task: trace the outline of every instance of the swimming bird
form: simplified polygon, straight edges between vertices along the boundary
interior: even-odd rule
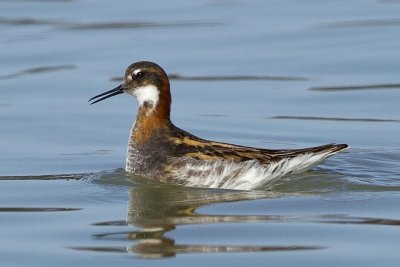
[[[136,97],[139,105],[137,116],[130,133],[127,150],[125,171],[146,178],[158,181],[179,184],[187,186],[248,190],[256,188],[265,184],[269,181],[287,174],[301,172],[319,163],[328,157],[348,147],[346,144],[331,144],[301,149],[291,149],[277,150],[249,147],[214,141],[205,140],[175,126],[170,120],[171,100],[170,83],[166,72],[158,65],[152,62],[142,61],[131,64],[126,70],[122,84],[111,90],[95,96],[89,100],[93,104],[122,93],[127,93]]]

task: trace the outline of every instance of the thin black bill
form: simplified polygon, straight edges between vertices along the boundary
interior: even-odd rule
[[[89,99],[88,103],[89,101],[91,105],[106,99],[116,95],[124,93],[122,86],[123,85],[120,85],[115,88],[111,90],[105,92],[95,96],[90,99]],[[92,101],[94,102],[91,102]]]

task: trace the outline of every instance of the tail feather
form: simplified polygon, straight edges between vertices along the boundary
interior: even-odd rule
[[[308,169],[320,163],[329,157],[349,147],[348,146],[347,144],[328,144],[326,145],[321,146],[305,149],[304,150],[304,154],[299,156],[299,158],[308,157],[305,155],[309,155],[309,159],[296,166],[292,172],[300,172]]]
[[[328,144],[326,145],[315,147],[311,150],[311,152],[318,153],[325,153],[330,152],[329,155],[331,155],[341,151],[349,147],[348,146],[347,144]]]

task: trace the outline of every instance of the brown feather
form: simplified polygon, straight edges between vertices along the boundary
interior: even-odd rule
[[[324,153],[329,152],[333,153],[341,150],[347,148],[347,145],[343,144],[332,144],[302,149],[286,150],[272,150],[249,147],[242,146],[205,140],[191,135],[186,135],[185,132],[179,129],[175,129],[175,131],[182,131],[181,136],[173,136],[169,138],[174,144],[176,149],[174,154],[178,157],[184,157],[196,159],[211,160],[223,160],[244,161],[256,159],[262,164],[266,164],[278,161],[284,158],[291,158],[308,153]]]

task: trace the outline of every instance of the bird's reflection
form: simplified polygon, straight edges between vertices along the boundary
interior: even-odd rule
[[[134,253],[143,257],[167,257],[174,256],[178,253],[194,253],[256,251],[262,251],[275,249],[273,247],[261,246],[199,245],[182,245],[170,238],[166,237],[166,233],[173,230],[180,225],[189,224],[199,224],[258,220],[253,216],[229,216],[200,214],[195,211],[200,207],[209,204],[260,198],[268,195],[264,192],[244,192],[200,189],[196,189],[173,186],[168,186],[155,188],[151,186],[145,186],[131,188],[129,195],[128,224],[140,227],[142,231],[128,234],[128,238],[137,241],[135,245],[129,248],[129,251]]]
[[[182,225],[205,224],[215,223],[238,222],[280,221],[285,218],[279,216],[239,215],[218,215],[202,214],[195,211],[200,207],[208,204],[248,200],[272,197],[276,196],[272,193],[260,191],[236,191],[190,188],[168,185],[143,184],[130,187],[128,192],[129,196],[128,213],[126,221],[113,221],[96,223],[97,226],[119,226],[126,227],[128,231],[110,232],[95,235],[96,239],[111,240],[131,240],[133,245],[126,247],[75,247],[75,249],[107,252],[121,252],[130,253],[143,258],[154,258],[173,257],[180,253],[208,253],[241,252],[282,251],[321,249],[321,246],[303,246],[299,245],[287,246],[267,245],[263,246],[257,245],[237,245],[223,244],[219,245],[203,244],[180,244],[178,240],[168,237],[167,233]]]
[[[121,171],[103,175],[96,182],[103,186],[110,185],[114,188],[127,188],[129,197],[127,217],[123,220],[99,222],[92,224],[103,232],[92,235],[95,239],[113,245],[103,246],[75,246],[71,249],[88,251],[128,253],[137,257],[146,258],[158,258],[173,257],[179,254],[190,253],[274,252],[283,251],[314,250],[327,248],[318,244],[306,245],[296,243],[285,246],[266,242],[262,245],[256,245],[248,244],[250,240],[243,240],[247,245],[229,244],[229,241],[220,240],[218,245],[203,243],[198,245],[197,240],[199,236],[195,233],[189,237],[190,243],[184,242],[177,237],[173,238],[173,231],[185,225],[236,223],[276,223],[281,224],[290,223],[335,224],[352,225],[356,224],[388,226],[400,226],[400,220],[388,218],[359,217],[343,214],[328,214],[244,215],[206,214],[198,209],[210,204],[271,198],[297,195],[302,196],[308,195],[307,191],[299,192],[299,182],[295,182],[293,191],[289,185],[282,189],[280,185],[265,191],[236,191],[209,189],[190,188],[150,182],[147,180],[133,179]],[[315,173],[325,179],[328,177],[322,173]],[[306,179],[313,178],[309,174]]]

